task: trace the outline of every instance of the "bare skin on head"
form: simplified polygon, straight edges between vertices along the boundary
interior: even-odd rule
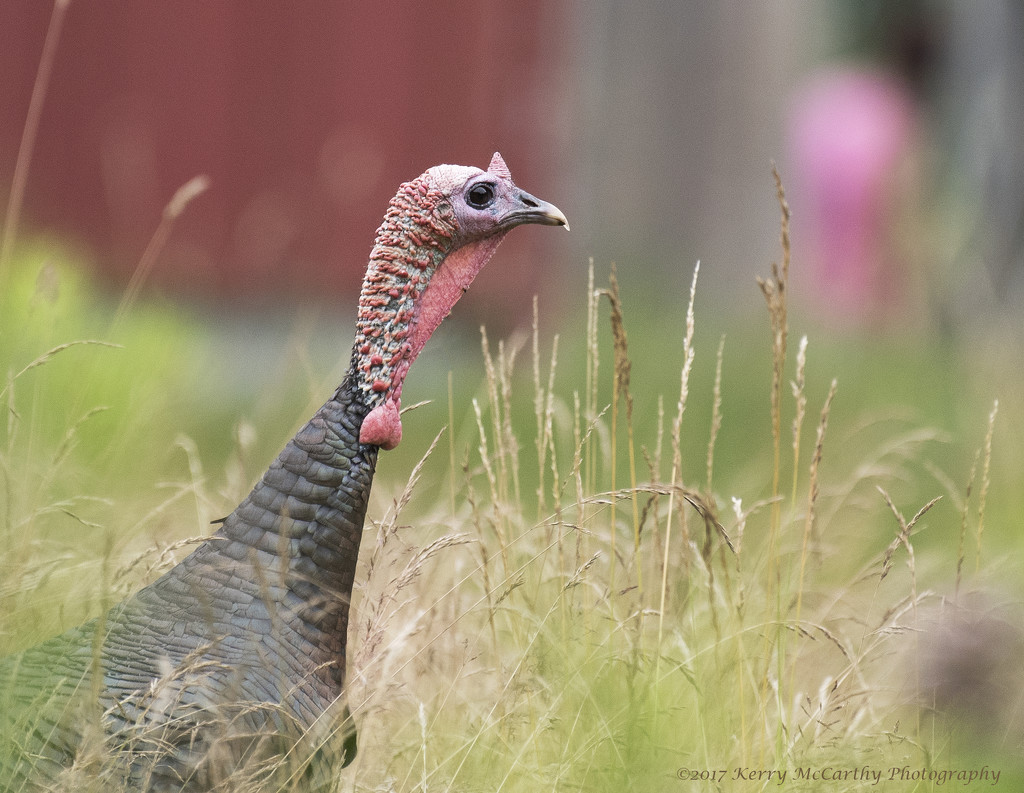
[[[372,409],[362,423],[360,442],[393,450],[401,440],[400,397],[406,373],[427,340],[493,254],[506,233],[516,226],[531,223],[569,227],[563,212],[517,188],[500,154],[495,153],[487,171],[465,166],[439,165],[400,188],[378,233],[360,299],[355,356],[359,370],[366,375],[362,385]],[[397,239],[412,240],[414,245],[400,250],[395,244]]]

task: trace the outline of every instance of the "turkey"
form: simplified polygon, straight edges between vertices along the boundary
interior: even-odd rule
[[[167,573],[101,617],[0,662],[0,790],[192,791],[317,790],[336,786],[338,771],[356,755],[355,727],[344,698],[346,634],[359,543],[379,449],[393,449],[401,439],[400,398],[406,373],[426,342],[512,227],[529,223],[569,227],[561,210],[520,190],[497,152],[486,171],[466,166],[438,165],[398,189],[378,230],[360,295],[350,367],[333,395],[293,437],[252,490],[211,537]]]

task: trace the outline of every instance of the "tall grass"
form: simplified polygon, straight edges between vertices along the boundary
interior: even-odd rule
[[[819,405],[810,396],[820,390],[813,346],[803,337],[794,363],[779,354],[779,302],[774,303],[764,353],[772,361],[763,421],[730,411],[729,362],[724,338],[702,355],[697,269],[679,304],[675,349],[660,347],[659,360],[676,357],[679,374],[675,408],[636,423],[636,406],[656,401],[637,386],[625,333],[631,318],[614,279],[601,289],[592,265],[583,303],[586,333],[543,339],[536,313],[530,337],[498,341],[481,334],[483,380],[465,421],[450,397],[448,430],[422,447],[422,459],[403,484],[384,456],[366,536],[350,637],[349,701],[360,727],[360,755],[338,784],[356,790],[705,789],[701,774],[752,768],[789,772],[787,787],[815,790],[821,780],[794,777],[798,769],[965,768],[998,763],[1005,777],[1019,773],[1019,706],[1011,702],[982,750],[940,712],[957,706],[942,683],[942,663],[963,626],[985,625],[973,593],[986,574],[986,516],[998,429],[996,410],[978,428],[978,451],[970,475],[938,473],[927,461],[940,433],[927,428],[896,431],[875,421],[867,432],[834,380]],[[126,306],[117,336],[100,320],[86,282],[31,255],[35,265],[16,270],[3,314],[31,321],[4,329],[2,559],[0,637],[10,650],[96,613],[174,563],[194,529],[231,506],[263,464],[251,459],[251,430],[240,424],[237,452],[221,472],[204,467],[202,442],[171,434],[179,472],[168,490],[84,475],[100,459],[118,471],[147,445],[144,428],[121,439],[118,454],[84,433],[108,398],[122,420],[143,425],[124,366],[159,363],[139,340],[175,338],[174,328],[145,306]],[[716,463],[716,445],[731,421],[743,422],[750,469],[736,472]],[[693,376],[712,371],[708,415],[693,415]],[[930,789],[913,779],[894,779],[885,789]],[[564,374],[578,355],[586,362],[579,383]],[[68,411],[59,396],[91,382]],[[781,452],[786,416],[792,416],[789,461]],[[829,782],[828,789],[860,789],[850,777]],[[156,546],[154,526],[178,528]],[[922,554],[920,537],[946,536]],[[48,283],[63,285],[53,301]],[[803,427],[817,413],[816,431]]]
[[[383,460],[365,541],[350,641],[349,699],[361,731],[360,755],[336,786],[359,791],[767,789],[778,780],[737,781],[751,770],[787,772],[787,790],[863,790],[860,769],[880,773],[887,791],[941,788],[943,771],[999,770],[1007,787],[1021,782],[1020,616],[995,593],[977,595],[986,578],[1011,578],[1020,568],[987,548],[997,410],[994,405],[969,474],[942,471],[927,461],[940,432],[857,418],[841,385],[814,365],[814,347],[802,336],[794,364],[789,358],[790,214],[778,173],[782,259],[759,284],[768,306],[770,379],[750,386],[766,395],[764,412],[739,416],[725,378],[731,360],[722,337],[715,356],[699,355],[697,268],[670,327],[638,322],[662,362],[675,357],[680,392],[658,396],[654,420],[639,421],[639,406],[653,400],[636,376],[626,330],[633,322],[614,271],[601,289],[592,261],[582,305],[585,333],[542,338],[535,301],[528,377],[520,373],[523,339],[482,340],[483,380],[466,421],[457,410],[450,376],[447,438],[423,443],[423,458],[403,483]],[[206,442],[175,431],[175,383],[192,329],[168,312],[140,302],[140,293],[176,217],[207,184],[198,176],[173,197],[121,300],[113,307],[51,248],[18,247],[21,208],[41,111],[68,0],[56,0],[25,127],[0,242],[0,645],[4,652],[76,624],[161,573],[214,517],[230,509],[259,471],[249,422],[237,424],[236,447],[218,471],[206,468]],[[724,468],[716,445],[730,422],[743,423],[748,470]],[[710,416],[693,416],[694,374],[714,368]],[[163,482],[141,482],[138,461],[156,454],[176,461],[142,471],[174,471]],[[692,438],[705,428],[709,442],[697,453]],[[819,406],[809,396],[832,382]],[[813,439],[804,422],[818,415]]]
[[[813,780],[793,780],[800,768],[967,767],[975,752],[940,715],[917,701],[926,688],[913,658],[927,654],[926,628],[951,610],[982,563],[996,414],[993,408],[967,486],[958,494],[949,476],[943,496],[957,506],[943,513],[934,495],[908,520],[894,497],[937,434],[928,430],[885,435],[863,460],[832,449],[833,422],[843,391],[832,381],[812,438],[802,428],[815,375],[811,345],[802,339],[795,364],[791,403],[769,396],[764,433],[748,432],[752,460],[775,459],[773,433],[787,411],[793,415],[791,466],[738,475],[714,466],[715,443],[731,398],[721,384],[729,359],[722,340],[704,365],[715,369],[706,450],[697,454],[683,432],[694,367],[699,365],[697,272],[679,311],[679,396],[671,419],[661,407],[647,437],[630,437],[633,395],[624,331],[629,318],[613,282],[598,290],[592,267],[585,300],[588,333],[575,342],[597,384],[584,395],[559,377],[559,358],[570,355],[561,336],[545,341],[534,321],[529,377],[517,374],[521,340],[482,343],[484,381],[465,434],[431,443],[403,487],[384,474],[378,483],[353,619],[349,698],[362,732],[360,754],[342,789],[457,790],[691,788],[677,773],[753,768],[787,770],[796,789],[817,789]],[[128,549],[120,538],[163,515],[178,521],[199,505],[231,508],[204,471],[196,444],[180,438],[189,473],[168,499],[157,497],[139,518],[115,518],[132,507],[73,492],[84,453],[75,440],[99,407],[84,403],[63,432],[41,431],[52,392],[115,351],[102,339],[67,340],[12,360],[2,393],[7,428],[0,463],[4,478],[3,630],[12,648],[41,631],[28,625],[82,589],[61,568],[82,569],[67,541],[55,559],[50,521],[72,521],[106,538],[89,563],[104,583],[92,585],[85,609],[58,620],[58,628],[96,611],[172,564],[180,545]],[[913,540],[922,527],[960,538],[922,568]],[[773,334],[765,348],[774,361],[769,395],[786,375]],[[29,303],[41,293],[28,277],[18,299]],[[610,297],[606,331],[598,320],[602,296]],[[684,481],[682,470],[704,470],[700,484]],[[1020,735],[1007,731],[1004,748],[1011,757]],[[919,789],[915,780],[896,780],[887,789]],[[60,361],[80,353],[90,356],[64,369]],[[604,347],[612,349],[612,366],[600,366]],[[788,476],[788,500],[778,492]]]
[[[931,552],[923,571],[913,539],[921,529],[955,538],[970,523],[980,544],[986,503],[981,497],[974,514],[931,511],[945,497],[965,505],[972,493],[944,492],[929,498],[908,521],[887,487],[903,486],[938,434],[928,429],[884,437],[865,460],[853,460],[831,436],[843,393],[834,378],[821,405],[815,433],[806,440],[807,384],[816,378],[806,338],[799,345],[790,404],[785,401],[786,264],[763,282],[771,318],[768,427],[748,434],[751,448],[767,441],[769,465],[741,492],[731,492],[729,471],[712,478],[715,440],[722,422],[724,343],[718,343],[704,485],[683,481],[681,429],[695,356],[696,280],[679,318],[680,399],[670,427],[661,408],[650,439],[634,437],[626,321],[613,270],[607,289],[596,289],[592,265],[585,297],[587,334],[577,348],[586,359],[585,393],[558,378],[556,356],[568,356],[563,335],[552,340],[550,366],[544,378],[536,321],[532,341],[532,394],[517,395],[510,348],[493,357],[484,336],[485,399],[473,403],[477,438],[454,440],[446,498],[397,496],[374,553],[394,554],[393,573],[373,565],[362,596],[377,604],[377,591],[406,593],[394,614],[360,604],[361,636],[380,635],[379,623],[391,619],[390,640],[379,640],[357,662],[354,708],[364,716],[363,749],[352,784],[358,790],[735,789],[700,781],[703,772],[786,771],[790,789],[862,790],[861,774],[878,771],[888,790],[928,790],[954,779],[946,775],[998,761],[1003,781],[1020,778],[1020,732],[1006,730],[982,752],[938,709],[935,678],[922,679],[921,659],[935,648],[933,627],[960,610],[952,583],[963,567],[963,543]],[[461,547],[434,554],[435,546],[395,545],[394,515],[417,504],[416,536],[457,537]],[[610,366],[602,367],[596,297],[609,297]],[[530,470],[513,470],[520,443],[533,443],[538,461]],[[784,414],[793,414],[791,465],[783,464]],[[984,471],[992,460],[993,411],[980,453]],[[516,425],[516,399],[533,406],[534,420]],[[787,217],[781,186],[784,258],[788,263]],[[642,449],[650,478],[639,479],[638,450]],[[413,585],[406,564],[424,564]],[[666,434],[673,445],[671,459],[661,458]],[[825,769],[836,774],[825,783],[813,773]],[[1008,703],[1012,723],[1020,703]],[[780,483],[791,477],[788,499]]]

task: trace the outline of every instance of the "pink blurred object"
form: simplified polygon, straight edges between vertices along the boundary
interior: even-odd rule
[[[864,323],[891,317],[900,306],[903,266],[894,248],[894,224],[903,213],[901,181],[916,138],[915,107],[912,98],[899,79],[881,72],[853,68],[821,74],[796,95],[790,122],[791,161],[795,172],[790,196],[814,276],[815,300],[825,318]]]

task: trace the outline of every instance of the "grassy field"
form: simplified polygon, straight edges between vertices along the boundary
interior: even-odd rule
[[[1022,782],[1021,648],[1021,376],[1010,347],[985,340],[854,338],[817,330],[806,342],[786,306],[786,255],[762,282],[769,313],[716,328],[698,287],[659,312],[642,311],[604,274],[593,275],[557,336],[537,329],[475,347],[452,331],[413,368],[405,401],[430,400],[406,416],[403,446],[381,457],[365,538],[350,637],[350,700],[361,729],[360,755],[341,781],[342,790],[861,790],[1013,789]],[[285,440],[327,395],[347,363],[349,328],[312,313],[276,323],[275,343],[266,346],[233,324],[152,302],[119,304],[99,290],[65,249],[41,243],[20,250],[0,307],[0,653],[15,651],[80,622],[160,574],[242,497]]]

